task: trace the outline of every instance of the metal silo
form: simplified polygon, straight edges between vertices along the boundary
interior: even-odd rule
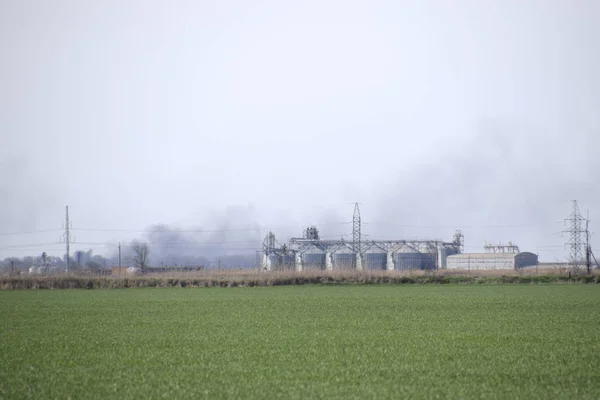
[[[394,253],[392,257],[394,262],[395,268],[397,270],[407,270],[422,269],[422,253],[416,249],[408,245],[404,245]]]
[[[365,253],[363,262],[366,270],[385,270],[387,261],[387,253]]]
[[[303,269],[311,269],[315,270],[316,269],[321,270],[325,269],[326,257],[326,253],[311,253],[302,255]]]
[[[448,249],[444,247],[439,248],[438,259],[438,268],[441,269],[446,269],[446,263],[448,255]]]
[[[417,252],[418,253],[394,253],[393,258],[396,271],[397,270],[408,270],[421,269],[422,261],[422,254]]]
[[[337,270],[342,270],[346,269],[347,270],[356,268],[356,254],[351,252],[335,252],[333,255],[333,268]]]
[[[422,256],[421,269],[431,270],[437,268],[437,253],[429,252],[425,252],[427,253],[422,253]]]
[[[271,262],[271,266],[272,270],[276,270],[278,271],[294,269],[295,263],[295,258],[293,254],[274,254],[269,256]]]

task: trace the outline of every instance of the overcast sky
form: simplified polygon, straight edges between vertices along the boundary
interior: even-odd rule
[[[592,0],[404,1],[274,1],[56,1],[0,0],[0,196],[0,257],[46,251],[62,255],[60,245],[17,248],[9,246],[56,242],[60,237],[65,205],[69,204],[77,243],[110,243],[142,236],[138,231],[159,223],[183,229],[260,229],[260,237],[271,227],[283,241],[309,224],[320,224],[324,237],[350,233],[353,202],[360,202],[368,238],[438,238],[450,241],[455,227],[464,229],[468,251],[481,251],[484,241],[511,241],[549,261],[564,257],[561,220],[570,213],[570,200],[578,198],[583,212],[589,208],[593,230],[600,232],[600,2]],[[92,248],[100,254],[110,247],[75,244],[73,248]]]

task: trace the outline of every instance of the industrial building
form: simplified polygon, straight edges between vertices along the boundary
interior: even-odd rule
[[[537,265],[538,261],[538,255],[528,252],[521,252],[517,253],[482,253],[460,254],[451,255],[447,257],[447,269],[474,270],[517,269]]]
[[[510,242],[507,244],[500,243],[496,245],[490,244],[486,242],[484,246],[485,253],[458,254],[452,255],[447,258],[447,269],[474,270],[517,269],[537,265],[538,261],[537,255],[529,252],[521,252],[519,247]]]
[[[484,253],[464,254],[464,237],[461,231],[457,230],[452,240],[447,242],[439,240],[410,240],[406,239],[390,240],[361,240],[361,220],[359,208],[355,205],[353,224],[352,240],[321,240],[318,229],[313,226],[305,229],[301,238],[291,238],[286,244],[279,243],[271,231],[265,237],[258,261],[262,270],[268,271],[275,270],[342,270],[346,269],[359,270],[417,270],[440,269],[475,270],[517,269],[535,265],[539,262],[536,254],[520,251],[519,247],[510,242],[506,244],[490,244],[486,242],[484,246]]]
[[[275,270],[293,270],[300,271],[309,269],[326,270],[352,269],[357,270],[389,270],[440,269],[446,268],[446,260],[449,255],[461,253],[463,245],[463,236],[460,230],[456,232],[452,241],[446,242],[439,240],[361,240],[361,221],[359,207],[355,205],[353,224],[352,241],[342,239],[338,240],[322,240],[316,227],[308,227],[300,238],[293,238],[286,244],[278,243],[273,233],[269,232],[265,238],[260,256],[261,269],[266,271]]]

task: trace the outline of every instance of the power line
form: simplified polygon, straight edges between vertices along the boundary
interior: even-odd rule
[[[387,221],[376,221],[368,223],[377,226],[393,226],[399,228],[432,228],[455,229],[459,228],[462,229],[470,229],[493,228],[522,228],[539,226],[550,225],[550,223],[538,223],[516,224],[493,224],[471,225],[464,225],[460,224],[452,225],[432,225],[410,224],[397,224],[393,222]]]
[[[260,226],[259,227],[247,228],[235,228],[213,229],[181,229],[175,228],[171,229],[169,228],[143,229],[121,229],[99,228],[95,228],[81,227],[71,228],[72,231],[110,232],[130,232],[153,233],[208,233],[231,232],[242,232],[261,231],[269,229],[267,226]],[[320,226],[335,226],[352,224],[352,222],[341,222],[337,223],[318,224]],[[274,225],[271,228],[278,226]]]
[[[260,238],[255,240],[231,241],[224,241],[202,242],[144,242],[147,244],[153,246],[169,246],[173,245],[178,246],[187,246],[210,245],[214,245],[236,243],[234,244],[245,243],[259,243],[261,242]],[[95,245],[111,247],[117,247],[120,245],[118,243],[96,242],[77,242],[78,245]]]
[[[260,243],[261,239],[257,239],[253,240],[222,241],[190,242],[147,242],[148,245],[157,246],[199,246],[222,245],[230,244],[253,243]],[[24,247],[49,246],[58,246],[63,244],[60,242],[46,242],[42,243],[20,244],[0,246],[0,249],[8,249]],[[70,242],[73,244],[88,246],[119,247],[119,243],[101,242]]]
[[[42,243],[22,244],[10,245],[0,246],[0,250],[16,248],[36,247],[37,246],[54,246],[61,245],[62,247],[62,243],[58,242],[45,242],[47,243]]]
[[[254,251],[258,249],[258,246],[254,246],[250,247],[225,247],[221,248],[205,247],[196,247],[196,249],[203,250],[233,251],[244,251],[242,250],[250,251]],[[21,251],[41,251],[48,250],[48,247],[30,247],[26,248],[18,248],[0,249],[0,250]],[[101,248],[118,249],[118,246],[110,245],[98,245],[93,248]],[[180,249],[182,246],[166,246],[162,248]],[[147,247],[152,247],[156,248],[157,246],[150,245]],[[56,249],[49,249],[58,251],[61,249],[60,248]],[[62,246],[64,244],[58,243]]]
[[[63,230],[61,229],[45,229],[43,230],[26,231],[22,232],[16,232],[0,233],[0,236],[13,236],[20,235],[33,234],[40,233],[55,232]]]
[[[21,248],[19,249],[10,249],[11,252],[28,252],[30,253],[34,251],[44,251],[48,249],[46,248],[29,248],[27,249]],[[23,257],[27,257],[30,255],[26,255]],[[61,245],[62,247],[62,244]]]
[[[166,229],[110,229],[88,228],[72,228],[73,231],[82,231],[105,232],[131,232],[154,233],[162,233],[160,232],[169,233],[204,233],[227,232],[241,232],[256,231],[260,231],[264,228],[249,228],[227,229],[201,230],[188,230],[172,229],[174,230]]]
[[[108,232],[130,232],[153,233],[206,233],[229,232],[242,232],[259,231],[269,229],[265,226],[249,228],[208,229],[120,229],[102,228],[74,227],[71,224],[70,231]],[[433,225],[411,224],[397,224],[387,221],[377,221],[368,223],[375,226],[382,225],[393,226],[399,228],[442,228],[453,229],[457,227],[464,229],[493,228],[511,228],[528,227],[548,225],[548,223],[510,224],[495,224],[473,225],[468,226],[459,224],[455,225]],[[49,229],[15,232],[8,232],[0,233],[0,236],[11,236],[61,231],[62,229],[56,228],[54,229]],[[334,226],[355,224],[353,220],[352,222],[344,222],[321,224],[317,226]],[[275,225],[270,227],[276,227]]]

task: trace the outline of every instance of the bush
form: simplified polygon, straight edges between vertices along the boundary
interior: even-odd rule
[[[397,272],[389,273],[382,271],[361,272],[351,271],[308,271],[301,273],[290,271],[263,273],[252,271],[247,272],[243,275],[221,271],[218,276],[207,274],[191,277],[145,277],[123,278],[109,277],[95,278],[76,276],[55,276],[51,277],[35,276],[14,276],[0,277],[0,289],[8,290],[23,289],[103,289],[141,287],[154,287],[158,288],[173,287],[244,287],[318,284],[322,285],[357,284],[377,285],[446,284],[542,284],[559,283],[596,284],[600,283],[600,275],[552,275],[530,276],[517,275],[483,276],[450,275],[436,274],[414,275],[407,276]]]

